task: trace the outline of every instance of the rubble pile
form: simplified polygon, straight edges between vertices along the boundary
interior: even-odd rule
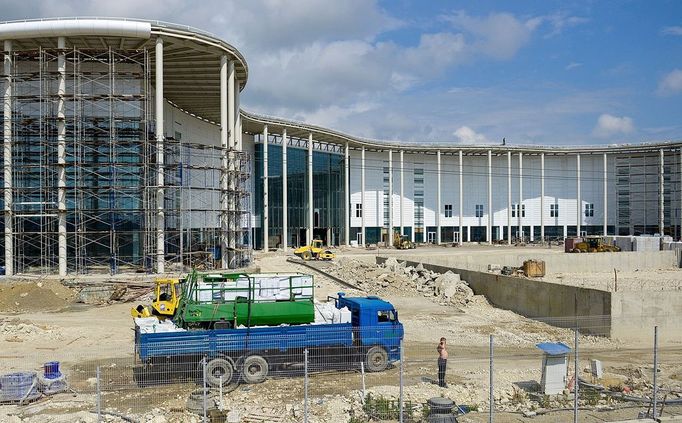
[[[347,282],[356,286],[369,293],[384,293],[388,291],[404,292],[407,288],[421,293],[425,297],[432,297],[442,303],[460,305],[465,305],[472,301],[474,294],[466,281],[460,279],[460,275],[449,271],[442,274],[425,269],[421,263],[416,266],[407,266],[405,262],[401,262],[390,256],[383,265],[375,265],[352,259],[341,259],[331,264],[328,270]]]

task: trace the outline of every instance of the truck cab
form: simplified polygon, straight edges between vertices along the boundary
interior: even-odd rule
[[[388,362],[400,360],[400,342],[403,337],[404,329],[398,318],[398,313],[392,304],[376,296],[358,297],[346,297],[343,292],[339,292],[335,304],[338,309],[346,307],[351,311],[351,323],[355,333],[355,341],[370,349],[375,346],[386,351]],[[376,357],[377,362],[380,357]]]

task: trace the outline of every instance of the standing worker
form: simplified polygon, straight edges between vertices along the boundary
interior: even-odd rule
[[[439,355],[438,360],[438,375],[439,387],[447,388],[448,387],[445,381],[446,368],[447,364],[448,354],[446,347],[446,338],[441,336],[437,349]]]

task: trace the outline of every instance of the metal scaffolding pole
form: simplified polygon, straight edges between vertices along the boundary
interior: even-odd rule
[[[286,128],[282,129],[282,241],[281,241],[284,253],[288,248],[288,194],[287,190],[288,186],[287,179],[287,146],[288,140]]]
[[[156,40],[155,49],[156,56],[155,61],[156,78],[155,85],[155,120],[157,151],[157,169],[156,214],[156,251],[157,273],[165,273],[165,225],[164,202],[164,142],[163,97],[164,93],[163,88],[163,39],[159,36]]]
[[[314,215],[313,192],[313,138],[312,133],[309,133],[307,147],[307,213],[308,226],[307,229],[307,241],[308,245],[311,245],[314,233]],[[327,240],[328,244],[331,240]]]
[[[345,244],[350,247],[350,209],[351,211],[350,202],[350,192],[349,181],[350,177],[349,170],[349,146],[347,141],[344,150],[344,194],[345,198],[344,217],[344,230]]]
[[[13,220],[12,212],[13,198],[13,185],[12,146],[12,94],[12,40],[4,40],[4,47],[5,52],[4,59],[4,72],[5,76],[4,87],[3,122],[3,154],[4,176],[3,186],[4,190],[5,246],[5,270],[7,275],[14,275]]]
[[[268,169],[268,126],[264,124],[263,133],[263,226],[262,230],[263,234],[263,250],[267,252],[269,249],[269,192]]]
[[[58,63],[57,70],[58,74],[57,103],[57,138],[58,192],[58,249],[59,271],[59,276],[66,276],[67,270],[67,249],[66,208],[66,133],[65,110],[66,78],[66,68],[65,37],[58,37]]]

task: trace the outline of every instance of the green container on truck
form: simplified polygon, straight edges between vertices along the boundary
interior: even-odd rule
[[[313,322],[315,317],[314,302],[314,283],[313,276],[299,273],[260,273],[256,274],[199,272],[193,271],[184,282],[182,294],[177,310],[173,318],[176,325],[185,328],[226,329],[239,327],[268,326],[305,324]]]

